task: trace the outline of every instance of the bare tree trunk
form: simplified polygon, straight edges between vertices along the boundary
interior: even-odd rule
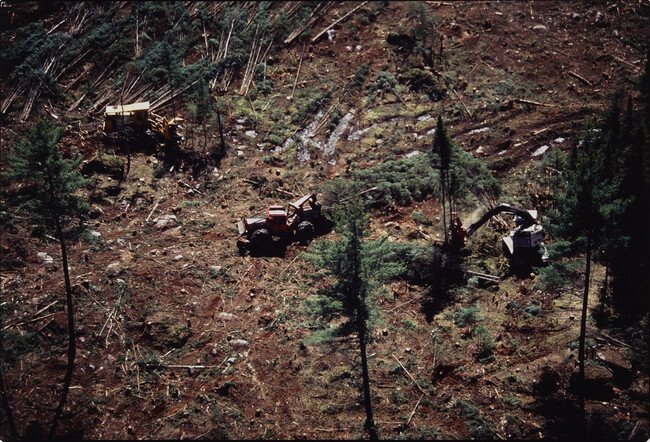
[[[370,440],[378,440],[378,435],[376,426],[374,420],[371,400],[370,383],[367,359],[366,342],[366,329],[364,321],[360,317],[357,321],[361,358],[363,384],[364,402],[366,413],[366,421],[364,427],[369,433]]]
[[[218,164],[223,157],[225,153],[225,144],[222,124],[221,120],[219,107],[218,102],[215,107],[217,116],[218,128],[220,136],[220,143],[219,152],[217,158],[217,162]]]
[[[127,155],[127,163],[126,172],[124,178],[125,180],[128,175],[130,171],[131,162],[130,141],[130,130],[127,130],[125,121],[124,108],[123,95],[124,97],[124,84],[120,97],[120,102],[122,113],[122,129],[124,137],[126,143]]]
[[[58,239],[60,244],[63,266],[66,294],[69,339],[68,348],[68,363],[61,398],[54,417],[48,438],[49,442],[53,439],[65,405],[69,391],[73,372],[76,353],[76,336],[75,332],[72,293],[68,264],[67,251],[61,223],[61,219],[57,216],[54,220]]]
[[[445,186],[445,171],[441,167],[440,171],[442,196],[443,219],[443,224],[445,240],[445,244],[449,244],[448,231],[448,226],[446,220],[446,209]]]
[[[12,439],[18,441],[18,434],[13,416],[13,412],[11,408],[7,394],[6,389],[4,378],[4,370],[0,364],[0,392],[2,403],[2,407],[4,411],[8,421],[9,427]],[[4,351],[3,350],[3,339],[0,339],[0,352]]]
[[[585,421],[585,352],[586,326],[588,303],[588,298],[590,283],[591,259],[591,234],[587,232],[586,257],[585,276],[582,309],[580,326],[579,347],[578,361],[579,365],[578,392],[580,415],[580,423],[579,427],[584,429]]]

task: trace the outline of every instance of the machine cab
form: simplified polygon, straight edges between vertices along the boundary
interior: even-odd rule
[[[269,230],[274,234],[279,234],[284,232],[288,229],[289,225],[287,221],[287,211],[283,206],[279,205],[270,205],[267,210],[267,222]]]

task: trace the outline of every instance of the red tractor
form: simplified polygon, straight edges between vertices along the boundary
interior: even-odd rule
[[[249,218],[244,218],[238,221],[237,225],[240,236],[238,243],[239,249],[249,245],[254,248],[263,248],[271,246],[275,237],[290,241],[295,239],[303,243],[313,238],[316,230],[322,219],[320,203],[316,199],[316,194],[307,194],[289,205],[288,209],[281,205],[272,205],[267,208],[265,217],[260,216]],[[304,207],[309,202],[309,208]]]

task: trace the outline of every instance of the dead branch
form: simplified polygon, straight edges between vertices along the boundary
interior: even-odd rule
[[[159,203],[156,203],[150,212],[147,218],[146,218],[145,222],[148,222],[153,213],[156,209],[157,208]]]
[[[245,69],[241,86],[239,92],[240,95],[245,95],[248,91],[250,84],[252,81],[254,73],[254,62],[257,58],[260,46],[257,39],[257,33],[259,29],[259,24],[255,31],[252,46],[249,52],[249,58]]]
[[[308,20],[302,25],[293,31],[289,36],[284,42],[285,44],[290,45],[294,42],[295,39],[299,37],[306,28],[312,26],[317,20],[338,2],[319,2],[317,6],[313,10]]]
[[[26,88],[27,87],[26,82],[22,77],[16,86],[5,98],[2,103],[2,106],[0,110],[1,114],[5,114],[15,100],[17,98],[22,95]]]
[[[11,324],[6,325],[2,330],[4,330],[3,331],[12,327],[16,327],[30,323],[39,321],[43,319],[45,319],[52,316],[56,314],[56,311],[55,313],[51,313],[40,317],[33,318],[29,320],[26,320]]]
[[[150,105],[150,112],[160,108],[165,107],[175,100],[179,98],[179,96],[190,88],[194,86],[199,80],[197,79],[189,85],[179,91],[175,91],[173,95],[173,100],[172,98],[171,89],[162,97]]]
[[[288,195],[294,197],[299,197],[295,193],[287,191],[281,188],[277,188],[274,190]]]
[[[517,103],[533,105],[537,106],[548,107],[555,107],[558,105],[542,103],[534,101],[518,98],[514,98],[513,101]]]
[[[536,136],[550,129],[548,128],[550,127],[546,127],[546,128],[541,129],[537,131],[535,131],[534,130],[533,135]]]
[[[619,62],[627,65],[635,69],[635,70],[639,70],[640,68],[637,66],[618,57],[612,54],[607,54],[615,60]]]
[[[424,395],[427,393],[419,386],[419,385],[410,373],[402,364],[397,357],[393,354],[390,355],[397,361],[400,366],[412,381],[418,390]]]
[[[452,91],[460,102],[463,107],[467,113],[471,120],[472,119],[473,119],[472,113],[469,110],[453,87],[450,84],[449,86]]]
[[[593,83],[585,78],[576,73],[572,71],[568,71],[568,74],[580,80],[589,86],[593,86]]]
[[[390,83],[387,83],[392,92],[400,101],[404,106],[407,106],[403,99],[397,93]],[[464,104],[463,105],[468,113],[469,115],[469,111],[467,111],[467,109]],[[470,117],[471,119],[471,115],[470,113]],[[462,99],[461,102],[462,104]],[[454,92],[455,94],[455,91]]]
[[[66,92],[73,86],[82,78],[87,75],[90,70],[91,67],[86,67],[82,72],[82,73],[75,78],[69,83],[65,86],[63,87],[62,92]]]
[[[406,425],[407,427],[410,423],[416,412],[417,408],[419,405],[421,401],[424,396],[424,392],[420,397],[415,406],[408,419],[406,423]]]
[[[439,72],[435,70],[432,70],[432,73],[441,78],[444,80],[446,85],[450,88],[465,110],[470,118],[470,119],[474,119],[472,114],[468,109],[459,95],[455,90],[449,81]]]
[[[367,1],[364,1],[358,5],[350,11],[335,21],[314,37],[311,41],[314,43],[328,31],[347,18],[352,14],[362,7],[368,3]]]
[[[296,75],[292,90],[291,96],[289,98],[290,101],[292,101],[294,96],[295,91],[298,80],[299,75],[303,59],[301,56],[299,63],[299,64]]]
[[[182,180],[178,180],[178,183],[191,190],[200,194],[202,194],[203,193],[189,184],[185,182]]]

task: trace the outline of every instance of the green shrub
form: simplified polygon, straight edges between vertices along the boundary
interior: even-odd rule
[[[520,405],[520,401],[513,395],[511,394],[507,396],[502,396],[502,401],[507,404],[513,407],[517,407]]]
[[[417,222],[424,225],[428,225],[429,226],[433,224],[433,222],[429,219],[425,217],[422,211],[414,211],[412,215],[413,219]]]
[[[393,402],[397,404],[406,402],[406,398],[403,392],[399,390],[394,390],[391,394],[391,398]]]
[[[479,313],[479,307],[476,305],[466,307],[457,307],[453,317],[454,319],[454,324],[460,327],[472,325],[481,320]]]
[[[540,307],[536,305],[529,305],[523,309],[523,312],[531,316],[537,317],[541,315]]]
[[[332,96],[333,87],[329,87],[327,91],[318,93],[306,103],[304,107],[295,114],[292,120],[294,124],[301,124],[317,115],[319,111],[328,105]]]
[[[360,64],[356,69],[353,77],[349,87],[352,90],[360,90],[363,86],[366,80],[366,78],[370,70],[369,64]]]
[[[479,350],[477,355],[477,359],[482,363],[489,363],[495,360],[493,350],[497,345],[493,341],[490,332],[486,328],[481,325],[478,325],[475,330],[474,333],[478,340]]]
[[[180,203],[180,207],[183,208],[197,208],[200,204],[200,202],[198,201],[183,201]]]
[[[414,321],[410,319],[403,319],[401,322],[403,327],[408,330],[416,330],[417,328],[417,323]]]
[[[490,440],[494,439],[496,435],[495,431],[491,428],[491,424],[484,416],[480,415],[479,409],[472,404],[462,401],[458,401],[457,405],[460,409],[460,414],[463,419],[470,430],[470,435],[472,439],[483,440]]]

